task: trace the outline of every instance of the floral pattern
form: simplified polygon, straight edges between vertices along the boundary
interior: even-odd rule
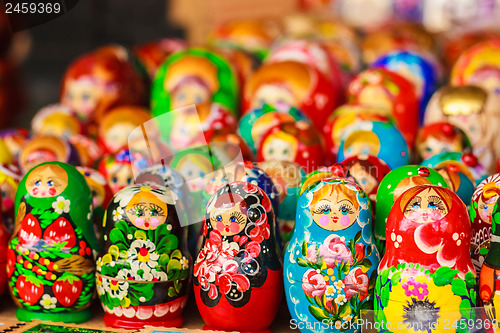
[[[66,200],[63,196],[58,196],[60,197],[57,197],[56,201],[52,203],[52,207],[57,214],[68,213],[70,209],[70,200]]]

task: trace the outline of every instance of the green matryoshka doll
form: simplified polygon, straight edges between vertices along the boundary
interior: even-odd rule
[[[60,162],[47,162],[39,165],[30,170],[20,182],[16,195],[15,206],[16,214],[14,231],[8,247],[8,264],[7,271],[11,295],[18,308],[16,315],[20,321],[30,321],[34,319],[79,323],[88,320],[91,315],[90,307],[95,285],[95,275],[94,252],[98,250],[98,242],[92,227],[92,200],[89,188],[83,176],[73,166]]]

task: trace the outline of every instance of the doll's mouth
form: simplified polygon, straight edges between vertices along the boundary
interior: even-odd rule
[[[421,215],[423,220],[426,221],[427,221],[429,217],[427,213],[424,213]]]
[[[339,218],[336,216],[335,216],[331,217],[331,218],[333,222],[334,223],[338,223]]]

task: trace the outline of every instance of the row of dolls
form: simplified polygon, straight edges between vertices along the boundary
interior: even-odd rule
[[[374,308],[376,321],[389,332],[404,332],[391,329],[399,322],[411,323],[424,322],[429,332],[437,332],[447,321],[477,319],[488,320],[485,314],[471,309],[479,304],[476,272],[470,255],[471,225],[466,206],[435,170],[420,166],[406,166],[385,177],[394,184],[393,203],[386,221],[384,246],[373,230],[371,200],[362,187],[349,173],[346,165],[336,165],[311,173],[301,184],[294,229],[282,260],[272,197],[254,182],[238,181],[219,183],[208,201],[201,228],[202,242],[193,262],[186,246],[186,226],[192,221],[182,184],[177,182],[175,170],[164,166],[143,170],[136,183],[117,192],[106,209],[102,222],[104,246],[99,241],[92,228],[92,197],[84,176],[72,166],[58,162],[48,162],[37,166],[28,172],[21,181],[16,196],[16,226],[7,247],[6,273],[10,292],[19,308],[16,314],[20,320],[41,319],[59,321],[83,322],[91,316],[89,308],[95,288],[105,311],[104,322],[111,327],[137,328],[145,325],[180,326],[192,278],[198,308],[208,328],[219,330],[266,331],[276,315],[284,289],[291,317],[299,323],[302,331],[322,331],[326,322],[335,331],[354,331],[362,310]],[[490,252],[480,270],[480,297],[487,304],[494,302],[497,271],[495,213],[499,190],[493,175],[476,189],[479,197],[471,206],[472,225],[484,223],[484,236],[493,223]]]

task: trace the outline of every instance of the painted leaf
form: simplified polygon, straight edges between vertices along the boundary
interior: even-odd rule
[[[346,316],[350,314],[351,310],[350,308],[350,304],[347,302],[340,306],[339,311],[339,315],[341,318]]]
[[[444,286],[450,284],[453,280],[455,276],[460,271],[446,267],[439,267],[434,273],[432,278],[436,286]]]
[[[452,286],[452,292],[457,295],[460,296],[468,296],[468,289],[467,289],[465,281],[459,278],[455,279],[454,279],[451,284]]]
[[[312,305],[308,307],[310,313],[319,321],[321,321],[325,319],[328,319],[329,315],[329,313],[325,310],[321,308]]]
[[[462,299],[459,310],[461,315],[465,318],[467,319],[471,319],[471,305],[469,300],[467,299]]]
[[[468,288],[474,288],[477,282],[476,278],[472,272],[467,272],[464,277],[465,279],[466,284]]]
[[[308,263],[303,259],[301,258],[297,258],[297,264],[302,267],[308,267]]]
[[[361,238],[362,234],[362,231],[358,231],[356,235],[355,234],[354,242],[355,244],[359,242]]]

